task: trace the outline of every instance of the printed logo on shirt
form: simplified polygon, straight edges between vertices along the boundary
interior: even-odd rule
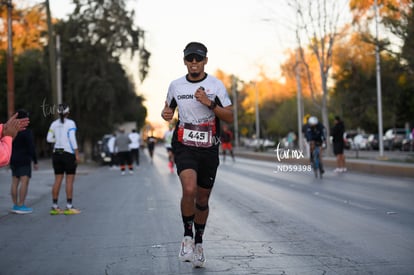
[[[193,99],[194,97],[194,95],[192,94],[188,94],[186,95],[178,95],[177,98],[178,100],[187,99]]]

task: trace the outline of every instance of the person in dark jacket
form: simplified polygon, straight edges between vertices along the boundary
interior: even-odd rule
[[[0,167],[9,165],[12,151],[12,141],[16,136],[18,132],[24,130],[28,126],[30,122],[28,118],[21,119],[17,119],[18,112],[12,115],[6,123],[0,123]]]
[[[336,173],[346,172],[345,162],[344,147],[344,137],[345,127],[343,122],[340,118],[339,116],[335,116],[335,124],[331,131],[333,139],[333,150],[334,154],[336,157],[337,166],[335,170]]]
[[[13,203],[12,212],[18,214],[25,214],[32,213],[33,209],[25,205],[25,201],[32,172],[32,161],[34,164],[34,169],[37,170],[37,160],[32,131],[27,128],[26,129],[18,133],[12,144],[12,153],[10,162],[10,166],[12,173],[11,195]],[[18,119],[25,118],[29,118],[28,111],[22,110],[18,110]]]

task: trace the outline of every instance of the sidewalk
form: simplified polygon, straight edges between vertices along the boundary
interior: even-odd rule
[[[354,151],[348,150],[345,151],[346,159],[346,166],[349,172],[354,171],[368,173],[374,173],[379,175],[390,176],[407,177],[414,178],[414,153],[410,152],[388,151],[384,152],[384,157],[380,159],[378,151]],[[277,153],[271,149],[264,152],[255,152],[254,150],[241,147],[235,149],[234,152],[236,156],[251,158],[259,160],[288,163],[291,164],[308,164],[309,162],[308,158],[298,154],[291,154],[298,152],[294,150],[290,152],[290,158],[286,159],[282,159],[279,161]],[[323,159],[326,168],[333,170],[336,166],[336,159],[332,156],[326,156],[326,153]]]

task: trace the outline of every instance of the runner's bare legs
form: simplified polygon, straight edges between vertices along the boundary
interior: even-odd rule
[[[190,216],[195,215],[194,222],[200,224],[206,224],[209,212],[209,209],[202,211],[198,210],[195,206],[196,203],[200,205],[204,206],[208,205],[209,198],[211,193],[211,189],[202,188],[197,186],[197,174],[195,170],[190,169],[186,169],[181,172],[179,176],[182,184],[182,188],[181,211],[183,216]]]

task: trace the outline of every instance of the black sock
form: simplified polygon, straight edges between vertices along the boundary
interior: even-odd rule
[[[202,237],[204,233],[205,226],[207,226],[204,224],[200,224],[194,223],[195,231],[195,244],[200,243],[202,243]]]
[[[195,215],[191,215],[193,216],[182,216],[183,223],[184,227],[184,236],[189,236],[193,238],[193,227],[194,219]]]

